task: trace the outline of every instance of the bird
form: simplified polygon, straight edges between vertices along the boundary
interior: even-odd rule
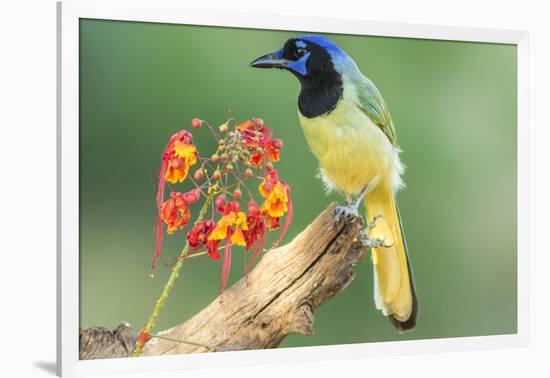
[[[339,46],[328,38],[320,35],[302,35],[287,39],[282,48],[253,60],[249,66],[256,68],[275,68],[285,70],[293,74],[300,83],[297,108],[299,121],[310,149],[319,162],[320,169],[319,174],[328,190],[336,190],[343,194],[346,200],[346,206],[338,206],[335,211],[338,218],[357,214],[361,203],[365,202],[369,239],[382,241],[371,248],[371,258],[373,266],[375,304],[400,333],[415,329],[418,310],[418,304],[410,261],[400,216],[395,197],[396,192],[404,186],[401,176],[405,171],[399,155],[401,150],[397,142],[395,127],[387,106],[380,92],[372,81],[362,74],[354,60]]]

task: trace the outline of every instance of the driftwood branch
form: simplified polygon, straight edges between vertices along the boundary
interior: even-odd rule
[[[357,238],[363,227],[359,217],[336,222],[333,215],[334,203],[327,208],[302,232],[290,243],[267,252],[251,272],[247,283],[244,277],[225,292],[222,303],[219,297],[189,320],[172,328],[159,333],[164,339],[154,338],[143,348],[143,355],[150,356],[215,351],[276,348],[288,334],[296,333],[311,335],[314,331],[314,312],[316,308],[346,288],[354,277],[354,267],[366,253],[366,249]],[[101,327],[81,329],[80,352],[81,359],[123,357],[130,355],[134,339],[127,326],[122,325],[111,332]],[[181,340],[196,343],[194,345],[172,340]]]

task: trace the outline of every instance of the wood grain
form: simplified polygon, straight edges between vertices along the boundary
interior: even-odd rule
[[[244,277],[224,292],[223,301],[219,297],[189,320],[163,332],[159,332],[159,336],[196,343],[210,348],[156,338],[147,343],[143,350],[143,356],[149,356],[217,351],[276,348],[287,335],[294,333],[309,335],[314,333],[314,310],[346,288],[354,277],[354,267],[368,250],[357,240],[363,225],[360,217],[350,217],[337,223],[332,215],[336,204],[331,204],[304,230],[288,244],[266,252],[257,265],[251,272],[248,280]],[[81,357],[94,358],[91,354],[81,350]],[[103,350],[96,346],[94,350]]]

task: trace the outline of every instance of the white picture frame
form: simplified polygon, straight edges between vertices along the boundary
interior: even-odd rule
[[[271,14],[247,14],[243,12],[217,12],[188,9],[175,0],[146,0],[95,2],[82,0],[58,3],[58,202],[57,310],[57,371],[60,376],[73,376],[171,371],[193,368],[232,366],[267,363],[368,357],[373,356],[526,346],[528,342],[528,257],[528,77],[529,37],[526,31],[517,31],[373,22],[352,20],[294,17]],[[517,45],[518,69],[518,257],[517,265],[518,279],[517,335],[483,336],[445,339],[369,343],[361,344],[246,351],[139,358],[93,360],[79,360],[79,121],[79,18],[118,20],[282,30],[302,30],[348,34],[513,44]]]

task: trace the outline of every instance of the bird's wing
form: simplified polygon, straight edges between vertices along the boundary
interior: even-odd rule
[[[358,104],[361,109],[385,134],[393,145],[397,147],[397,141],[395,129],[390,114],[384,101],[380,93],[374,84],[367,78],[363,76],[357,88],[358,94],[359,104]]]

